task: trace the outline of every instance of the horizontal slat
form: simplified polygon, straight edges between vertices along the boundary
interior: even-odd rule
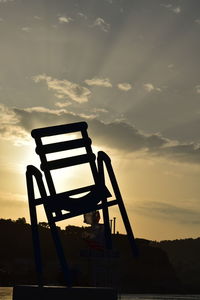
[[[44,154],[56,152],[68,150],[84,147],[87,145],[91,145],[91,139],[87,138],[89,139],[79,139],[67,141],[56,143],[49,144],[43,145],[39,147],[36,147],[36,153],[39,154],[44,153]]]
[[[59,216],[55,216],[54,219],[55,222],[63,220],[80,215],[80,212],[67,212],[58,217]],[[44,202],[50,198],[53,200],[53,196],[48,196],[47,198],[43,199],[41,198],[35,199],[35,203],[36,207],[38,205],[44,204]],[[108,207],[119,204],[118,203],[118,201],[116,199],[114,200],[107,201],[105,206]],[[96,205],[95,210],[103,209],[104,205],[104,204],[101,203]],[[85,209],[81,211],[81,214],[87,213],[92,211],[86,207]],[[63,193],[64,196],[67,193]]]
[[[72,123],[63,125],[53,126],[41,128],[36,129],[32,130],[31,134],[33,138],[37,138],[42,137],[56,135],[66,133],[70,133],[80,131],[84,129],[87,129],[88,126],[86,122],[78,122],[76,123]]]
[[[62,192],[58,194],[52,195],[50,195],[44,198],[39,198],[35,199],[35,205],[39,205],[44,204],[45,201],[56,201],[57,198],[65,198],[70,196],[77,195],[82,193],[89,192],[95,189],[96,185],[88,185],[90,186],[85,186],[80,188],[74,189],[66,192]]]
[[[41,168],[43,171],[47,170],[51,170],[68,167],[71,166],[77,165],[90,162],[93,160],[95,160],[95,154],[82,154],[84,155],[73,156],[73,157],[56,160],[50,161],[46,163],[42,163],[41,166]]]
[[[60,215],[62,216],[57,216],[53,217],[54,221],[56,222],[60,221],[73,217],[80,215],[80,211],[78,212],[70,212]],[[108,201],[105,206],[108,207],[119,204],[117,200],[110,200],[112,201]],[[101,203],[96,205],[95,210],[103,209],[104,208],[104,204]],[[84,214],[91,211],[90,209],[85,208],[85,210],[81,210],[81,214]]]

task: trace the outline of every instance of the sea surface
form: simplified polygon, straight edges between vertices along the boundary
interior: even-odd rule
[[[118,299],[121,300],[169,300],[200,300],[200,295],[176,295],[170,294],[172,295],[153,294],[121,294]],[[10,287],[0,287],[0,300],[12,300],[12,288]]]

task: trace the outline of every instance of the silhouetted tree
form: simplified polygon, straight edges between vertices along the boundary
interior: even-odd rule
[[[49,224],[46,222],[39,222],[39,226],[46,228],[49,228]]]
[[[26,219],[23,217],[19,218],[15,221],[17,224],[26,224]]]

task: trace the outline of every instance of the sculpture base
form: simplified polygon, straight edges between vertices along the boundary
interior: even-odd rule
[[[70,288],[62,286],[45,286],[41,287],[33,285],[21,285],[13,287],[13,300],[70,300],[78,300],[82,299],[91,300],[117,300],[117,292],[115,289],[107,287],[70,287]]]

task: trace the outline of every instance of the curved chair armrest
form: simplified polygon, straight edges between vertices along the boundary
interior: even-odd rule
[[[41,197],[46,197],[47,195],[44,184],[42,177],[42,174],[40,170],[34,166],[32,165],[28,165],[27,168],[26,175],[26,179],[29,202],[31,200],[36,200],[35,197],[34,189],[33,176],[35,177],[36,181]]]
[[[119,196],[121,197],[120,191],[118,185],[113,169],[110,157],[104,152],[99,150],[97,158],[97,162],[100,179],[104,183],[105,179],[104,172],[104,162],[112,185],[114,192],[117,198],[117,196]]]
[[[99,151],[98,153],[98,157],[97,160],[101,160],[105,162],[106,163],[111,163],[111,160],[109,156],[103,151]]]
[[[31,175],[35,176],[35,178],[36,178],[40,177],[41,179],[42,175],[42,174],[40,170],[34,166],[32,165],[28,165],[27,168],[27,173]]]

